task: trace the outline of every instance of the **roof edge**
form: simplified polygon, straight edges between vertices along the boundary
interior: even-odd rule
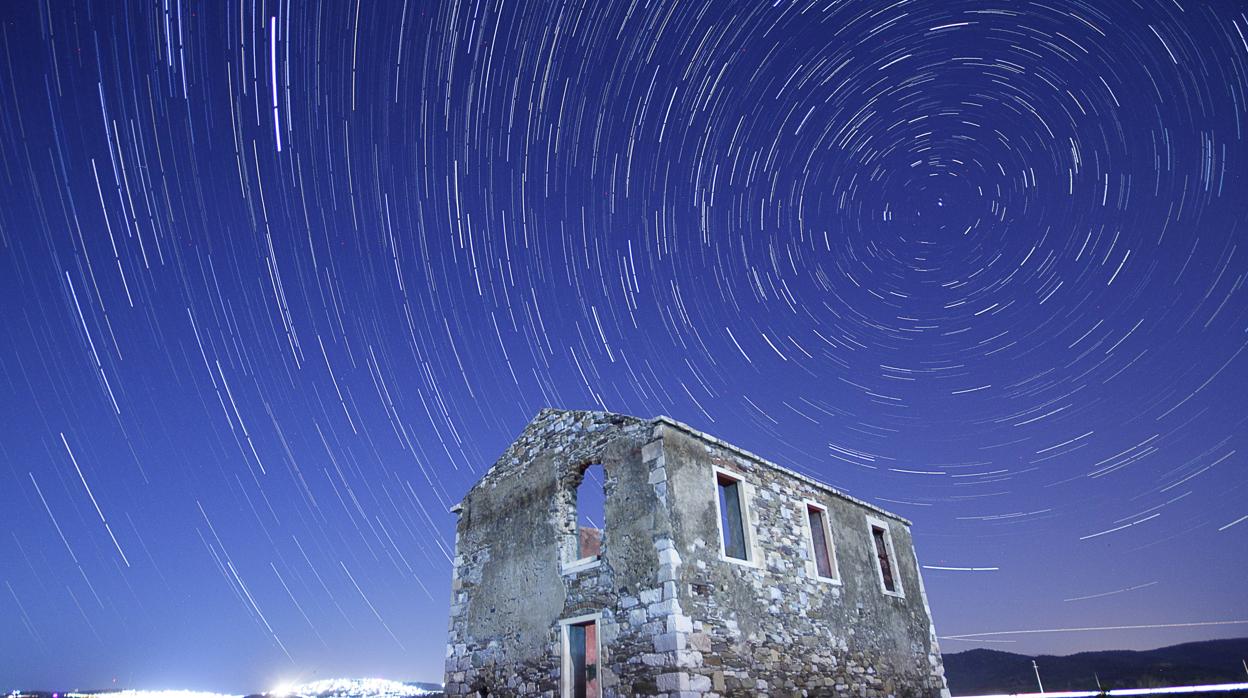
[[[599,416],[615,416],[628,418],[641,423],[660,424],[666,425],[711,444],[728,450],[740,456],[772,469],[783,473],[835,496],[902,523],[907,526],[912,526],[912,521],[876,505],[848,494],[822,481],[789,468],[665,415],[659,415],[648,419],[625,413],[606,410],[579,410],[546,406],[538,411],[512,443],[520,439],[527,430],[539,419],[551,413],[566,414],[581,413]],[[496,460],[468,490],[460,500],[450,508],[450,512],[458,514],[462,509],[462,504],[467,495],[480,484],[481,480],[494,471],[498,464]]]
[[[723,440],[665,415],[659,415],[650,420],[655,423],[665,424],[697,438],[730,451],[765,466],[789,475],[838,497],[900,522],[908,526],[912,526],[912,521],[869,502],[859,499],[815,478],[798,472],[762,457],[752,452]]]
[[[451,513],[458,514],[462,512],[464,502],[471,493],[480,486],[485,479],[498,470],[503,458],[511,447],[519,441],[541,420],[548,417],[555,417],[571,415],[584,415],[598,419],[623,418],[639,424],[651,424],[653,420],[624,413],[605,410],[594,410],[576,409],[545,406],[539,409],[529,420],[517,435],[512,439],[495,460],[478,476],[476,481],[467,489],[457,502],[447,510]]]

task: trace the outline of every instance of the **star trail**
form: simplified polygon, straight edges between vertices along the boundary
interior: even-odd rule
[[[112,686],[246,691],[343,675],[438,681],[442,673],[456,501],[542,406],[670,415],[911,519],[944,651],[986,646],[1021,652],[1143,647],[1248,633],[1248,290],[1248,36],[1248,8],[1231,0],[829,0],[788,2],[293,0],[11,0],[0,9],[0,678],[21,687]]]

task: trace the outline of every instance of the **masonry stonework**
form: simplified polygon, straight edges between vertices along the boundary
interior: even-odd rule
[[[906,520],[665,417],[646,420],[618,414],[544,409],[456,507],[458,519],[445,676],[446,696],[572,696],[564,624],[592,618],[597,636],[596,674],[585,695],[694,697],[741,696],[858,696],[862,698],[948,698],[940,654]],[[605,475],[605,516],[598,559],[577,561],[576,492],[586,465],[601,464]],[[730,559],[723,554],[717,471],[740,480],[749,560]],[[825,510],[837,571],[835,580],[816,575],[807,511],[809,503]],[[896,593],[885,593],[871,526],[888,529]]]

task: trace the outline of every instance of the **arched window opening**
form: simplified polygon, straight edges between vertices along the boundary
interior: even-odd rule
[[[583,471],[581,481],[576,492],[577,530],[577,557],[581,559],[596,558],[601,554],[603,533],[605,525],[605,472],[601,464],[591,464]]]

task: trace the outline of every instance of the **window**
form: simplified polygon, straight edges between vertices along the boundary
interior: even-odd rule
[[[576,494],[577,522],[577,559],[596,558],[600,555],[605,514],[604,470],[601,464],[591,464],[583,472],[581,482]]]
[[[719,515],[719,526],[721,534],[721,553],[724,558],[733,561],[750,562],[751,537],[747,526],[748,520],[745,492],[747,485],[738,477],[726,471],[715,469]]]
[[[896,586],[892,570],[892,564],[887,550],[887,546],[884,529],[876,527],[872,527],[872,531],[874,542],[875,552],[878,559],[880,572],[883,585],[887,591],[896,591]]]
[[[812,562],[808,566],[815,576],[826,581],[838,581],[838,571],[832,539],[829,514],[826,508],[813,502],[805,502],[807,530]]]
[[[561,544],[563,571],[569,573],[593,568],[599,564],[603,546],[603,533],[605,517],[605,472],[602,464],[590,464],[580,469],[566,492],[564,515],[567,528]]]
[[[564,698],[601,698],[600,682],[598,676],[600,649],[598,638],[598,615],[568,619],[560,622],[562,629],[562,651],[561,693]]]
[[[888,524],[878,519],[868,517],[868,522],[872,549],[877,562],[877,569],[882,589],[886,594],[899,596],[903,596],[897,569],[895,553]]]

